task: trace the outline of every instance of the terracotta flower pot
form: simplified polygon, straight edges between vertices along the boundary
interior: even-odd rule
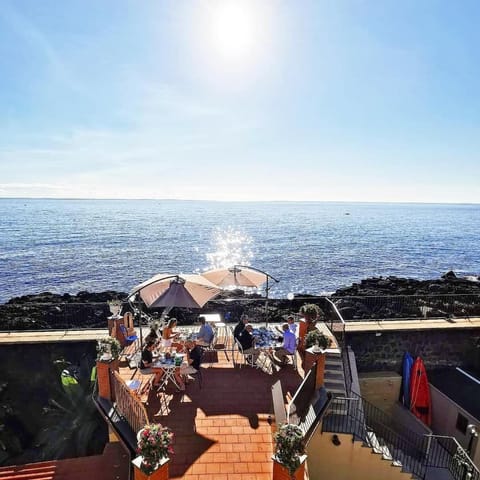
[[[138,456],[131,462],[134,466],[134,480],[169,480],[169,466],[170,458],[163,458],[159,463],[156,470],[152,474],[148,475],[141,470],[140,466],[144,457]]]
[[[301,457],[301,461],[300,465],[295,472],[291,475],[289,471],[285,466],[278,462],[274,456],[272,457],[273,461],[273,469],[272,480],[304,480],[305,474],[305,462],[307,457],[308,456],[304,455]]]

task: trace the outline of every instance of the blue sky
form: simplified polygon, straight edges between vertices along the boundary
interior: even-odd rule
[[[0,197],[163,198],[230,200],[297,200],[451,202],[480,202],[480,100],[479,89],[480,1],[315,1],[221,0],[175,1],[0,0]]]

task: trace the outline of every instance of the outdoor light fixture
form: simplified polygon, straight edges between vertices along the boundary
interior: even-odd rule
[[[378,337],[382,336],[382,332],[377,332],[376,331],[375,336]]]
[[[338,436],[339,435],[334,434],[331,439],[332,443],[336,446],[340,446],[341,444],[341,442]]]
[[[476,426],[470,423],[467,427],[467,432],[469,433],[470,437],[469,443],[467,448],[467,452],[469,456],[473,453],[472,452],[473,442],[476,437],[477,439],[479,435]]]
[[[294,294],[291,292],[287,294],[287,299],[291,301],[292,300],[294,299]]]

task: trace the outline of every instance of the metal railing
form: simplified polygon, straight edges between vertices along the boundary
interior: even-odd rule
[[[444,295],[402,295],[368,296],[352,296],[330,297],[346,321],[365,321],[377,319],[418,319],[441,318],[467,318],[480,316],[480,294],[446,294]]]
[[[468,455],[454,437],[444,436],[419,434],[403,426],[401,433],[391,427],[392,423],[390,416],[351,391],[349,396],[344,398],[334,398],[327,413],[323,419],[322,432],[344,433],[353,435],[354,439],[362,441],[376,452],[400,464],[403,469],[420,478],[425,478],[428,468],[447,469],[454,480],[480,480],[480,473]]]
[[[115,400],[115,407],[117,411],[128,423],[133,431],[136,433],[142,429],[145,425],[149,424],[148,416],[144,405],[130,393],[129,389],[123,380],[117,372],[113,372],[111,379]]]
[[[406,428],[402,429],[402,434],[390,427],[391,423],[389,416],[352,391],[347,398],[335,398],[331,405],[330,410],[323,420],[322,431],[352,434],[357,440],[361,440],[376,452],[386,456],[402,464],[405,469],[421,478],[424,476],[427,466],[425,460],[428,453],[429,439]]]
[[[480,480],[480,472],[474,464],[465,450],[463,449],[455,438],[449,436],[433,435],[427,435],[432,440],[430,449],[426,460],[427,466],[448,469],[454,480]]]
[[[417,295],[318,297],[296,297],[291,301],[283,299],[269,299],[269,320],[273,322],[283,321],[287,312],[297,311],[303,303],[314,303],[320,306],[325,314],[325,321],[337,335],[344,335],[344,321],[359,321],[397,319],[461,318],[480,317],[480,294],[450,294],[448,295]],[[29,330],[48,329],[89,328],[104,328],[107,318],[112,315],[107,302],[66,302],[38,302],[10,303],[0,304],[0,330]],[[211,310],[221,312],[233,322],[239,319],[241,315],[246,313],[249,317],[260,322],[265,320],[265,298],[237,297],[229,299],[211,300],[208,305]],[[170,314],[176,317],[180,324],[191,324],[198,318],[198,312],[190,312],[184,309],[176,310]],[[142,324],[147,326],[150,321],[160,320],[160,311],[141,311]],[[125,302],[122,309],[123,314],[131,307]],[[136,324],[140,315],[136,314]]]

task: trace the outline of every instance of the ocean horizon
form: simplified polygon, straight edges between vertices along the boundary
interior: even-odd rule
[[[480,275],[480,248],[477,239],[480,223],[480,204],[459,204],[369,202],[217,201],[134,199],[90,199],[0,198],[0,303],[16,296],[46,292],[74,294],[86,289],[91,292],[109,290],[128,291],[135,285],[160,272],[177,273],[201,272],[211,268],[236,264],[249,265],[267,272],[280,281],[271,285],[270,296],[280,298],[291,292],[297,294],[324,294],[369,277],[392,276],[420,279],[438,278],[450,269],[460,276]]]

